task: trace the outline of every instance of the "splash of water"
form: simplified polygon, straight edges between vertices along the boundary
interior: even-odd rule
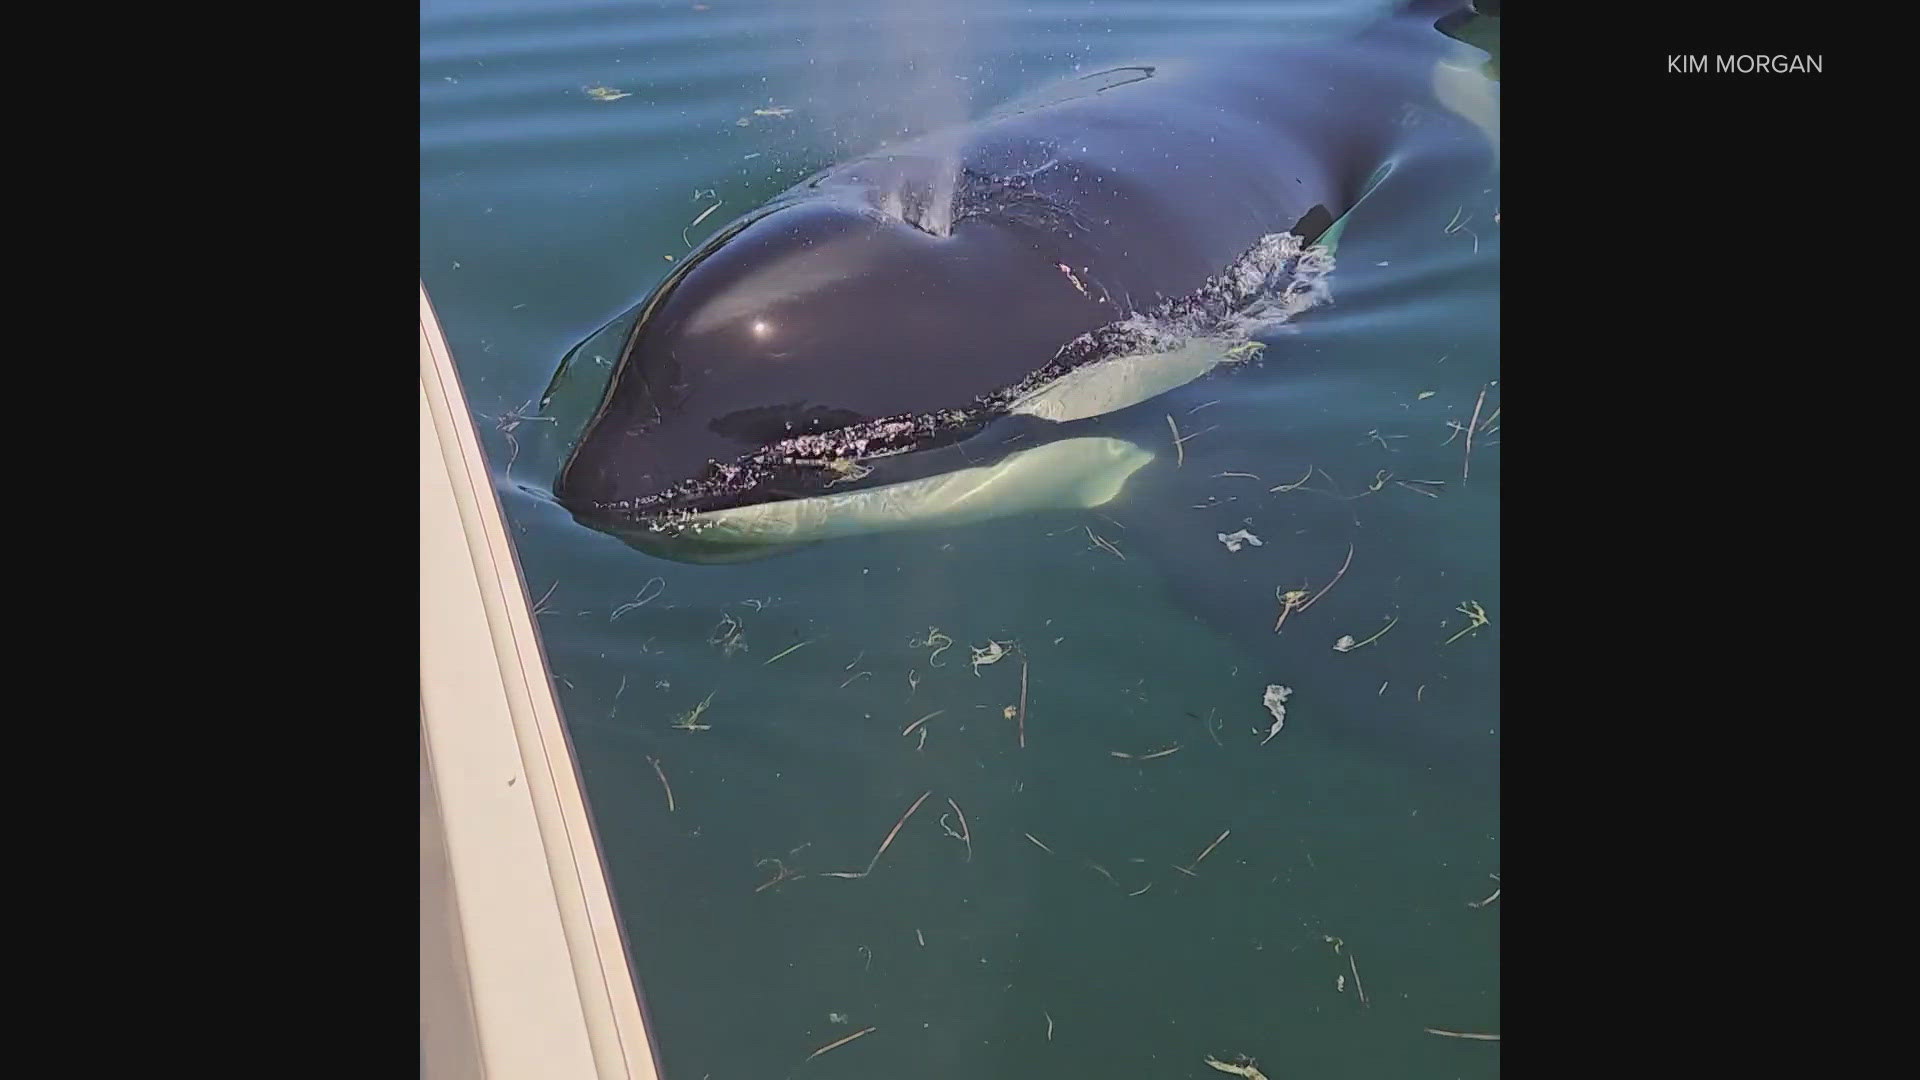
[[[946,0],[815,0],[815,32],[810,50],[810,66],[816,74],[811,101],[845,153],[863,153],[952,128],[969,119],[974,83],[969,71],[970,21],[963,7]],[[950,236],[960,172],[958,140],[937,138],[915,149],[934,151],[930,167],[898,170],[875,198],[882,213],[936,236]]]
[[[954,207],[960,163],[957,151],[950,142],[947,150],[936,158],[930,181],[928,197],[922,204],[922,213],[911,224],[937,237],[950,236],[954,218]]]

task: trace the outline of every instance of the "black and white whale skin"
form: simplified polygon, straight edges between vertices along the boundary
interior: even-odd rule
[[[1101,505],[1154,454],[1132,443],[1087,432],[1082,421],[1147,399],[1231,359],[1248,328],[1313,304],[1343,220],[1389,163],[1407,108],[1435,102],[1435,65],[1460,47],[1435,30],[1435,18],[1459,3],[1400,12],[1353,40],[1266,49],[1206,61],[1127,66],[1063,82],[973,124],[830,168],[721,230],[597,340],[618,342],[607,392],[559,474],[554,495],[580,521],[653,553],[695,562],[745,558],[851,533],[956,523],[1041,507]],[[1027,425],[1034,438],[994,438],[957,469],[949,449],[991,425]]]

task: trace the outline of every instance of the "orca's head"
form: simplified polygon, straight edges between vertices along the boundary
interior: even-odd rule
[[[580,521],[630,539],[692,516],[858,490],[869,467],[859,461],[884,456],[897,474],[895,455],[955,441],[977,399],[1015,384],[1046,364],[1061,345],[1113,318],[1113,310],[1076,289],[1019,222],[987,217],[959,221],[945,237],[908,223],[868,191],[804,191],[730,226],[682,263],[636,311],[601,404],[560,472],[554,494]]]

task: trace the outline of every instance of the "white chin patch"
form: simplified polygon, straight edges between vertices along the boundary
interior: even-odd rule
[[[1100,507],[1118,495],[1129,477],[1155,457],[1130,441],[1102,437],[1061,440],[1013,454],[995,464],[875,488],[703,513],[687,522],[688,531],[704,545],[748,547],[801,544],[856,535],[968,524],[1034,510]]]

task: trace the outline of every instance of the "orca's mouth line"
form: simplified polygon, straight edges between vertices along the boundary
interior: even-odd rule
[[[955,446],[1017,411],[1044,418],[1048,412],[1025,407],[1069,375],[1105,361],[1140,357],[1148,366],[1202,337],[1244,342],[1328,298],[1332,254],[1293,233],[1275,233],[1262,238],[1223,271],[1192,292],[1074,338],[1028,377],[958,407],[924,413],[885,417],[779,440],[730,462],[712,462],[706,472],[648,496],[593,504],[585,510],[608,523],[672,532],[696,524],[702,515],[760,504],[875,489],[896,483],[913,471],[883,468],[884,459]],[[1197,377],[1212,365],[1208,362],[1179,380]]]

